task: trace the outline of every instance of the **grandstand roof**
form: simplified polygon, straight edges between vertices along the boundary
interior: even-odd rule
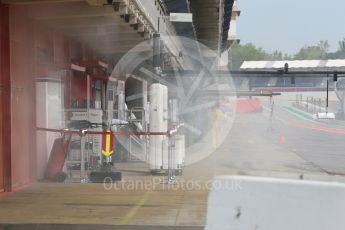
[[[244,61],[241,66],[240,68],[241,70],[250,69],[277,69],[284,68],[285,63],[288,63],[290,69],[318,69],[316,70],[324,69],[328,69],[332,70],[336,69],[340,69],[344,70],[345,68],[345,59],[333,59],[331,60],[296,60],[290,61],[292,60],[280,61]]]

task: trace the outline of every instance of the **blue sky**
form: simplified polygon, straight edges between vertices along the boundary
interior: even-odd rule
[[[331,46],[329,50],[334,51],[338,48],[338,41],[345,37],[345,0],[253,0],[238,0],[238,4],[241,10],[241,15],[238,19],[237,31],[242,44],[250,42],[269,51],[280,50],[286,53],[292,54],[297,52],[302,46],[316,44],[321,40],[328,40]]]

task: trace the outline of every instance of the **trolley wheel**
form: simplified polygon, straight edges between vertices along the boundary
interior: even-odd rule
[[[63,172],[59,172],[55,175],[54,180],[56,182],[64,182],[66,180],[67,176],[67,174]]]

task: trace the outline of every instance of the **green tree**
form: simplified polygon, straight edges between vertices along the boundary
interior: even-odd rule
[[[298,53],[294,55],[294,59],[299,60],[305,60],[320,59],[322,55],[322,53],[319,47],[315,46],[306,46],[302,48],[298,51]]]
[[[317,46],[319,47],[322,53],[322,55],[323,55],[325,56],[329,51],[330,46],[328,41],[326,40],[321,40],[318,44]]]
[[[270,59],[273,60],[283,60],[283,53],[280,51],[276,50],[271,56]]]
[[[239,44],[234,45],[231,49],[230,54],[230,59],[232,62],[232,69],[239,69],[243,62],[246,61],[253,61],[272,60],[287,60],[291,59],[289,55],[285,54],[284,54],[280,51],[277,50],[272,53],[269,53],[264,50],[260,47],[257,47],[251,43],[248,43],[243,45]]]
[[[339,42],[339,46],[337,51],[332,53],[328,52],[330,47],[328,40],[320,40],[316,45],[306,46],[302,47],[294,56],[290,56],[281,52],[277,50],[272,53],[267,52],[260,47],[257,47],[251,43],[245,44],[244,45],[238,44],[234,45],[231,49],[230,56],[232,63],[232,69],[239,69],[243,62],[244,61],[249,61],[272,60],[298,60],[333,59],[345,59],[345,38]]]
[[[284,54],[283,60],[291,60],[292,59],[290,55],[288,54]]]
[[[329,45],[328,41],[324,40],[321,40],[317,45],[311,46],[305,46],[300,49],[298,53],[294,55],[294,59],[299,60],[305,60],[326,59],[328,56]]]
[[[344,37],[342,41],[339,41],[338,45],[339,43],[339,46],[338,51],[341,52],[345,53],[345,39]]]
[[[327,56],[331,59],[345,59],[345,38],[342,39],[344,40],[339,41],[338,44],[338,48],[336,52],[332,53],[331,53]]]
[[[239,69],[243,62],[244,61],[248,61],[265,60],[270,59],[271,55],[264,51],[261,47],[257,47],[251,43],[249,43],[244,45],[238,44],[234,45],[231,49],[230,53],[231,57],[230,58],[232,62],[232,69]]]
[[[326,57],[326,59],[345,59],[345,38],[342,39],[342,40],[338,42],[338,47],[337,51],[333,52],[327,52]]]

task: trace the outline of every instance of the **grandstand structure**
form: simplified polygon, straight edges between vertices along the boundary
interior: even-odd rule
[[[240,67],[240,71],[258,71],[250,80],[243,78],[236,82],[238,86],[253,88],[270,88],[274,90],[275,86],[279,88],[280,91],[283,86],[287,90],[292,87],[297,88],[295,87],[317,90],[326,90],[327,75],[331,78],[335,70],[340,72],[345,70],[345,59],[336,59],[334,60],[304,60],[270,61],[244,61]],[[289,71],[294,72],[309,72],[311,73],[295,74],[287,76],[279,74],[279,70],[283,70],[286,63],[288,64]],[[334,83],[330,80],[330,89],[334,89]],[[316,74],[312,72],[324,71],[326,74]],[[277,74],[268,74],[267,71],[277,71]]]

